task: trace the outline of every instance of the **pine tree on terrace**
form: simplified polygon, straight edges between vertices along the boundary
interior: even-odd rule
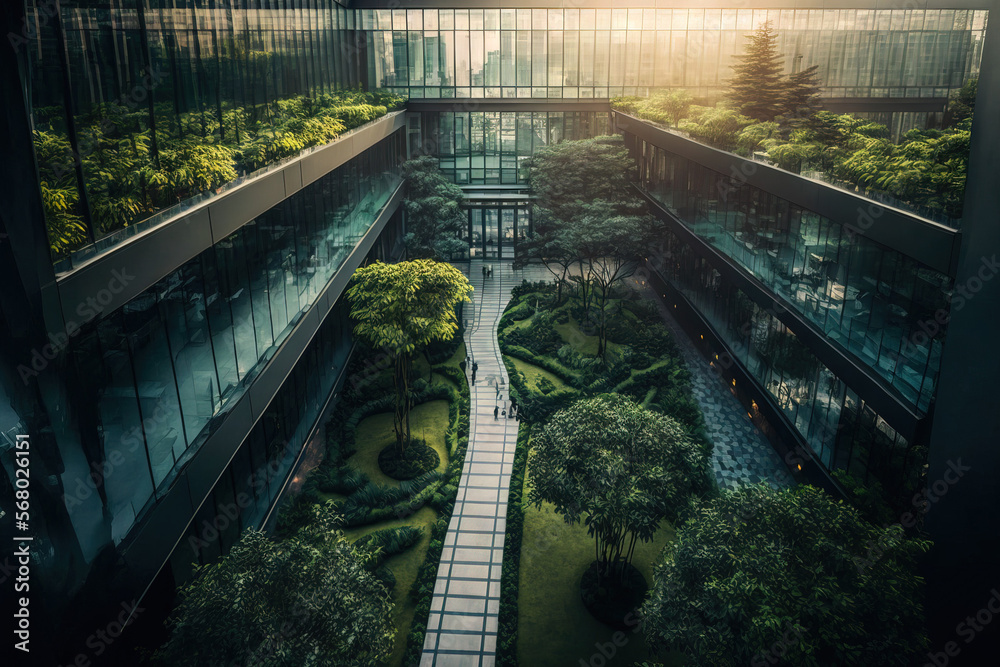
[[[813,65],[797,73],[788,75],[785,86],[783,115],[790,119],[800,121],[812,116],[818,110],[821,85],[818,76],[818,65]]]
[[[753,34],[747,35],[748,42],[744,54],[735,57],[741,62],[731,67],[736,75],[729,81],[730,89],[728,96],[743,115],[763,121],[771,121],[783,111],[786,88],[786,84],[783,74],[783,58],[777,50],[777,36],[770,21],[766,21]]]

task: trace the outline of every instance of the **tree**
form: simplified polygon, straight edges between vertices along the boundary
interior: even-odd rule
[[[393,647],[394,628],[392,620],[393,603],[389,592],[370,572],[374,554],[353,548],[339,528],[340,521],[331,501],[324,506],[314,506],[313,520],[292,538],[274,542],[261,531],[248,529],[229,553],[217,563],[197,568],[195,579],[181,590],[181,601],[170,622],[172,635],[155,657],[170,666],[233,665],[259,665],[269,667],[384,664]]]
[[[760,25],[754,33],[746,36],[747,42],[744,54],[735,57],[740,63],[732,66],[734,77],[729,81],[730,85],[728,96],[741,114],[757,120],[771,121],[782,112],[785,95],[785,83],[783,75],[783,58],[777,49],[777,35],[770,20]]]
[[[572,235],[572,243],[581,262],[586,262],[586,269],[581,271],[581,287],[584,291],[584,308],[588,307],[585,285],[590,284],[597,312],[598,356],[605,362],[607,353],[608,315],[614,287],[634,273],[643,254],[653,241],[654,219],[649,215],[622,214],[618,208],[607,202],[598,200],[587,206],[579,219],[567,233]]]
[[[973,116],[975,108],[975,104],[978,88],[978,77],[972,77],[958,90],[952,92],[949,96],[949,101],[947,111],[948,121],[945,125],[954,125]]]
[[[731,490],[697,508],[662,554],[648,599],[642,608],[646,636],[650,646],[661,653],[671,648],[685,652],[690,663],[728,666],[774,664],[768,649],[780,641],[786,665],[831,665],[910,664],[926,647],[920,598],[922,581],[915,573],[916,557],[930,547],[926,541],[904,538],[901,526],[880,528],[865,521],[856,510],[813,487],[803,486],[778,492],[764,484]]]
[[[431,156],[421,156],[403,164],[403,175],[406,180],[406,195],[404,201],[404,208],[406,212],[406,233],[404,240],[409,259],[428,258],[445,261],[456,255],[465,256],[468,252],[468,244],[459,237],[468,224],[466,213],[461,207],[463,196],[460,188],[447,180],[437,166],[437,159]]]
[[[797,124],[817,111],[820,99],[821,84],[818,75],[818,65],[813,65],[797,73],[788,75],[782,100],[783,107],[781,113],[789,119],[795,120]]]
[[[577,141],[566,141],[540,149],[529,161],[529,182],[538,206],[549,210],[557,220],[567,222],[578,218],[587,203],[597,199],[619,203],[635,198],[629,195],[629,184],[635,165],[624,146],[622,136],[606,136]]]
[[[393,360],[394,380],[396,389],[394,427],[401,458],[411,440],[410,411],[412,404],[412,360],[415,354],[433,342],[450,340],[458,329],[456,306],[468,300],[473,288],[461,271],[451,265],[426,259],[419,259],[393,264],[378,262],[357,269],[347,293],[352,305],[351,315],[356,321],[355,334],[375,348],[385,350]]]
[[[704,495],[709,489],[708,452],[691,439],[680,424],[672,418],[646,409],[626,397],[615,394],[605,394],[578,401],[554,414],[533,440],[528,467],[531,484],[528,500],[538,508],[544,502],[552,503],[567,523],[574,524],[583,521],[594,538],[599,576],[620,580],[628,571],[637,541],[649,542],[663,519],[675,521],[691,495]]]

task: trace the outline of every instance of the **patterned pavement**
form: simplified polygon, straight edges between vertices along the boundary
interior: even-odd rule
[[[509,261],[473,261],[464,266],[474,287],[473,303],[466,306],[466,346],[472,362],[478,363],[476,381],[471,386],[470,438],[454,511],[445,540],[434,591],[420,665],[487,667],[495,664],[502,559],[509,484],[517,436],[517,421],[503,417],[494,420],[494,407],[509,408],[508,379],[501,357],[496,336],[497,323],[510,298],[510,290],[525,277],[533,278],[534,272],[512,271]],[[483,278],[483,263],[493,266],[493,278]]]
[[[656,293],[648,287],[637,290],[655,304],[682,351],[686,364],[692,375],[692,391],[704,415],[708,432],[714,448],[713,466],[717,482],[722,489],[730,489],[743,484],[765,481],[776,489],[789,488],[796,483],[781,458],[761,431],[751,423],[745,409],[705,358],[697,350],[688,336]]]

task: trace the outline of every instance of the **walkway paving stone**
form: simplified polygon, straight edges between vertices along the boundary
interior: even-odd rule
[[[455,506],[442,551],[420,665],[491,666],[495,664],[502,559],[509,486],[517,435],[517,422],[502,415],[494,420],[494,408],[509,409],[508,379],[496,338],[497,324],[510,298],[510,290],[524,278],[537,279],[534,271],[512,271],[509,261],[474,260],[467,265],[459,265],[474,285],[473,302],[465,308],[466,325],[465,342],[470,358],[467,372],[471,374],[472,361],[478,364],[476,382],[471,385],[470,437]],[[484,264],[493,266],[493,277],[485,278],[481,272]]]
[[[673,334],[692,376],[691,383],[694,396],[702,410],[714,451],[713,469],[720,488],[731,489],[743,484],[767,481],[775,490],[794,486],[795,481],[782,460],[765,436],[749,419],[746,410],[706,359],[697,350],[691,340],[662,300],[648,286],[637,290],[656,305],[667,327]]]

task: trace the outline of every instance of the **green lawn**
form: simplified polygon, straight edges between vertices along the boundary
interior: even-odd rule
[[[582,574],[594,559],[594,542],[583,525],[570,526],[547,504],[540,509],[526,506],[520,568],[518,633],[518,658],[521,665],[533,667],[579,667],[581,659],[586,665],[597,651],[595,644],[611,642],[616,631],[594,619],[585,608],[580,598],[579,584]],[[665,524],[650,543],[638,545],[633,562],[651,585],[653,564],[665,544],[675,536],[673,528]],[[630,667],[633,663],[651,658],[642,633],[627,631],[626,642],[605,665]],[[679,656],[664,663],[669,666],[682,665]],[[524,497],[528,497],[530,479],[525,478]]]
[[[403,552],[390,557],[386,562],[396,578],[396,584],[392,592],[394,605],[393,618],[396,631],[393,651],[387,665],[394,667],[401,666],[405,651],[407,637],[415,611],[415,605],[409,596],[409,592],[425,559],[431,537],[431,527],[437,519],[437,512],[429,507],[425,506],[412,515],[402,519],[396,519],[359,527],[345,531],[346,536],[352,541],[379,529],[400,527],[406,525],[423,528],[423,535],[417,544]]]
[[[513,356],[507,357],[514,362],[515,368],[525,376],[527,386],[533,391],[539,391],[538,386],[538,382],[542,377],[546,378],[552,382],[557,390],[565,389],[569,387],[558,375]]]
[[[357,452],[348,459],[349,464],[367,474],[373,483],[394,486],[398,486],[399,482],[385,475],[378,466],[378,456],[383,448],[395,442],[392,413],[386,412],[371,416],[361,421],[356,432]],[[440,461],[437,470],[443,473],[448,463],[448,455],[445,438],[448,421],[448,400],[435,400],[415,406],[411,411],[411,431],[414,436],[422,438],[439,453]]]

